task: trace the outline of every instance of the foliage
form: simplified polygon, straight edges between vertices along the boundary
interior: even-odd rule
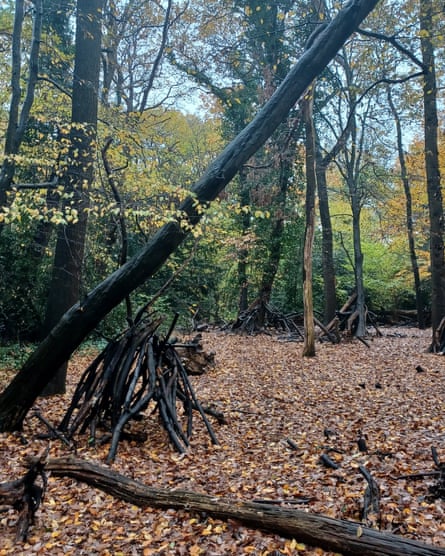
[[[169,15],[165,5],[152,2],[109,2],[104,21],[104,61],[115,66],[104,66],[98,139],[99,150],[111,136],[113,141],[106,155],[113,174],[108,177],[98,156],[96,178],[91,193],[90,221],[81,290],[83,294],[121,264],[122,244],[121,216],[125,218],[128,256],[132,256],[163,223],[179,218],[178,205],[228,139],[242,129],[282,80],[293,60],[298,57],[317,22],[328,20],[337,8],[329,1],[321,13],[309,2],[288,0],[276,3],[239,1],[233,2],[198,2],[187,6],[179,3]],[[282,217],[281,257],[272,293],[272,302],[285,311],[301,310],[301,250],[304,177],[300,168],[304,155],[299,139],[298,106],[288,122],[224,192],[184,246],[152,280],[132,295],[133,310],[145,304],[180,267],[185,266],[153,307],[162,314],[180,312],[182,327],[189,328],[192,315],[199,309],[198,318],[215,323],[233,319],[239,307],[239,256],[245,256],[251,299],[261,286],[265,262],[274,250],[270,235],[275,223]],[[77,215],[60,183],[52,193],[45,189],[21,189],[20,184],[47,183],[64,175],[70,128],[69,93],[74,49],[73,0],[63,0],[62,9],[46,2],[38,87],[20,153],[15,156],[16,172],[9,204],[0,210],[0,272],[0,315],[2,340],[36,339],[43,319],[57,226],[77,221]],[[367,301],[370,307],[412,307],[412,281],[406,241],[403,195],[393,150],[383,83],[366,91],[368,84],[388,77],[404,79],[416,64],[388,42],[355,36],[320,78],[317,87],[315,123],[322,138],[322,151],[329,151],[345,123],[345,104],[367,92],[356,112],[362,125],[372,96],[372,116],[366,128],[364,165],[359,175],[362,195],[361,231]],[[415,79],[392,84],[396,103],[403,108],[403,125],[411,144],[406,146],[414,210],[417,255],[425,290],[429,282],[428,223],[422,144],[412,133],[418,126],[420,85]],[[353,286],[351,220],[344,180],[331,164],[329,180],[339,303],[348,296]],[[413,25],[413,6],[384,1],[370,19],[369,26],[383,33],[394,30],[394,37],[418,54],[418,31]],[[1,7],[0,49],[7,54],[0,65],[0,129],[6,129],[13,2]],[[317,311],[323,309],[320,229],[314,245],[314,298]],[[126,310],[123,305],[111,313],[98,332],[110,337],[126,323]],[[157,71],[166,80],[148,87],[157,54],[166,56]],[[25,68],[32,23],[30,10],[25,21],[23,47]],[[280,176],[288,156],[286,199],[280,198]],[[355,78],[347,92],[347,59]],[[168,21],[168,42],[161,48],[163,26]],[[115,182],[121,201],[112,194],[110,178]],[[440,49],[440,20],[434,40]],[[139,111],[146,90],[149,95],[143,110]],[[283,157],[282,145],[292,145]],[[189,93],[195,87],[193,105]]]

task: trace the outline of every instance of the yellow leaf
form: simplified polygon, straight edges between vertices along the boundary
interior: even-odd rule
[[[210,526],[209,524],[205,529],[201,531],[201,534],[205,536],[211,535],[213,533],[211,524]]]
[[[361,537],[363,534],[363,530],[361,526],[358,526],[356,534],[357,537]]]

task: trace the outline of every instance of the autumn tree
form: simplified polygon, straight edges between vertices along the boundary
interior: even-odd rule
[[[369,33],[368,36],[376,36],[387,42],[404,55],[406,62],[412,62],[421,70],[422,78],[423,104],[423,121],[425,156],[426,187],[428,195],[428,201],[430,224],[430,253],[433,341],[431,346],[433,351],[437,350],[435,331],[439,326],[444,314],[444,280],[443,209],[438,151],[437,83],[436,78],[435,34],[440,35],[440,10],[435,2],[425,1],[419,1],[419,17],[414,21],[412,15],[412,5],[407,8],[408,15],[401,17],[401,12],[397,11],[397,22],[401,22],[408,29],[413,29],[413,23],[419,22],[418,35],[411,35],[411,42],[398,40],[398,33],[379,34]],[[410,245],[413,270],[415,274],[415,263],[411,241]],[[420,310],[420,295],[418,295],[418,310]],[[420,49],[415,42],[419,37]]]
[[[277,3],[237,1],[232,8],[232,16],[240,33],[221,44],[216,38],[221,40],[220,27],[212,27],[212,17],[208,17],[208,26],[213,34],[215,44],[210,56],[218,70],[223,59],[223,73],[214,71],[208,65],[208,58],[201,63],[200,53],[190,54],[188,44],[185,52],[175,54],[174,62],[213,94],[222,108],[226,137],[232,137],[241,130],[251,116],[254,107],[268,99],[286,74],[292,55],[290,47],[289,22],[295,2],[289,1]],[[294,112],[286,124],[280,127],[267,143],[243,169],[238,176],[238,195],[239,209],[238,220],[241,234],[238,256],[239,312],[247,310],[249,298],[248,290],[256,289],[253,302],[257,308],[257,325],[260,329],[264,324],[265,308],[271,297],[275,278],[279,269],[285,219],[287,214],[289,189],[295,174],[294,164],[297,140],[302,128],[299,117]],[[247,247],[247,239],[254,234],[256,238],[255,248]],[[257,220],[254,215],[269,214],[270,218]],[[247,272],[248,265],[252,269],[249,276]]]
[[[402,182],[405,198],[406,227],[409,253],[410,257],[414,284],[418,325],[420,329],[426,328],[424,302],[421,287],[421,280],[417,253],[416,251],[415,232],[413,214],[413,210],[412,189],[406,159],[403,139],[403,135],[400,112],[395,104],[392,93],[388,86],[387,92],[388,100],[388,104],[393,117],[396,129],[397,146],[397,150],[400,169],[400,178]]]
[[[89,194],[94,175],[94,167],[97,119],[101,37],[102,0],[78,0],[76,19],[76,46],[73,84],[71,125],[69,135],[69,146],[66,162],[66,171],[63,177],[64,183],[64,210],[70,217],[66,223],[59,226],[45,320],[45,329],[48,334],[68,308],[79,301],[81,293],[82,266],[83,262],[88,218]],[[63,393],[65,389],[66,361],[46,389],[45,394]]]
[[[170,0],[164,3],[142,0],[118,2],[114,0],[106,3],[104,17],[104,29],[102,58],[103,78],[101,99],[105,106],[121,107],[126,114],[139,113],[166,103],[181,85],[180,81],[175,83],[173,78],[163,71],[163,81],[159,83],[159,77],[166,50],[170,47],[169,36],[171,29],[184,12],[180,2],[176,3]]]
[[[0,397],[0,431],[13,430],[21,427],[25,416],[37,396],[87,334],[100,322],[102,318],[128,294],[140,285],[158,269],[185,238],[190,230],[197,224],[202,216],[202,208],[215,198],[286,117],[289,111],[314,78],[329,62],[347,38],[375,6],[376,2],[358,0],[345,6],[314,43],[303,55],[271,98],[247,127],[222,152],[214,161],[203,176],[192,188],[192,195],[182,203],[180,219],[165,224],[136,256],[132,258],[63,315],[59,322],[31,356]]]
[[[305,152],[306,186],[305,234],[303,264],[303,289],[304,311],[304,337],[303,356],[315,356],[315,331],[314,322],[313,299],[312,265],[313,245],[315,230],[315,199],[317,188],[316,161],[315,132],[313,118],[313,98],[315,85],[313,84],[306,93],[302,101],[302,110],[305,126]]]
[[[38,76],[38,63],[41,40],[43,5],[42,0],[35,0],[34,6],[33,30],[29,55],[28,71],[25,95],[22,95],[22,80],[23,76],[22,57],[22,35],[26,0],[16,0],[13,30],[12,35],[11,68],[11,95],[8,124],[5,137],[4,154],[0,172],[0,208],[7,207],[7,195],[10,190],[16,166],[15,157],[18,153],[26,128],[33,103]]]

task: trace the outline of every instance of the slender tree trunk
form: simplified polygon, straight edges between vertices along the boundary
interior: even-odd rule
[[[357,294],[356,303],[357,318],[356,319],[357,325],[355,331],[355,335],[363,338],[366,334],[365,296],[363,277],[363,254],[361,244],[361,230],[360,225],[361,207],[356,183],[349,186],[351,198],[353,237],[354,261],[354,267],[355,285]]]
[[[79,300],[89,207],[89,189],[94,177],[94,167],[99,79],[101,32],[101,17],[103,0],[79,0],[77,8],[76,47],[72,102],[72,124],[70,132],[70,146],[68,156],[68,167],[65,179],[65,194],[71,195],[63,204],[63,211],[77,211],[77,219],[74,223],[59,226],[52,277],[47,304],[44,328],[48,334],[65,312]],[[43,391],[44,395],[60,394],[65,392],[66,372],[67,363],[63,362],[58,372]]]
[[[424,305],[421,292],[421,286],[419,269],[414,237],[414,226],[412,212],[412,199],[411,190],[406,163],[405,154],[403,148],[402,129],[399,114],[394,104],[392,97],[390,88],[388,88],[387,96],[389,105],[396,125],[397,141],[397,147],[401,176],[401,180],[403,185],[405,197],[405,205],[407,234],[410,257],[414,283],[418,324],[420,330],[425,328],[425,320]]]
[[[281,257],[284,226],[284,219],[289,181],[292,174],[292,162],[286,152],[280,156],[279,167],[280,173],[278,183],[279,190],[274,201],[274,210],[272,226],[269,241],[268,248],[269,252],[268,257],[264,264],[261,283],[258,296],[260,303],[260,308],[257,318],[257,325],[260,329],[265,323],[265,309],[270,300],[273,288],[274,281],[278,271]],[[286,151],[290,148],[287,147]]]
[[[0,397],[0,432],[21,429],[24,419],[36,398],[60,367],[101,320],[130,293],[156,272],[188,235],[181,222],[169,222],[153,235],[141,251],[96,287],[80,302],[67,311],[45,339],[31,355]],[[344,8],[303,55],[271,98],[250,124],[229,144],[210,166],[205,174],[192,189],[193,194],[182,203],[181,208],[188,229],[198,223],[202,214],[201,207],[196,207],[196,200],[204,207],[219,194],[248,160],[262,145],[284,119],[304,91],[333,57],[348,37],[375,6],[378,0],[355,0]]]
[[[305,155],[306,173],[306,206],[305,210],[306,216],[303,264],[303,293],[304,315],[304,336],[303,357],[315,356],[315,336],[313,302],[313,286],[312,267],[313,245],[315,230],[315,198],[317,187],[317,178],[315,168],[315,137],[313,121],[313,105],[314,83],[307,92],[302,104],[302,109],[305,126],[305,130],[306,138],[305,143],[306,151]]]
[[[435,333],[442,319],[445,315],[445,271],[444,248],[444,224],[443,205],[439,165],[438,142],[437,89],[435,71],[435,55],[432,41],[433,21],[433,4],[431,0],[420,0],[420,19],[422,60],[424,67],[423,96],[424,104],[424,128],[425,160],[430,226],[430,254],[432,298],[432,305],[431,309],[432,319],[433,339],[431,348],[434,352],[438,347]]]
[[[43,7],[42,0],[34,0],[34,16],[32,40],[29,58],[29,72],[26,91],[21,110],[20,105],[22,97],[21,78],[22,51],[21,46],[24,15],[24,0],[16,0],[13,33],[12,51],[11,98],[8,123],[5,139],[4,152],[5,156],[0,173],[0,207],[7,205],[7,197],[15,171],[15,163],[11,155],[17,154],[25,132],[33,102],[38,75],[38,63],[41,38]]]
[[[238,278],[239,290],[238,313],[240,314],[248,308],[248,283],[249,283],[247,270],[248,250],[243,244],[238,254]],[[249,188],[244,171],[241,171],[239,176],[240,184],[240,205],[241,209],[250,205],[250,199]],[[242,240],[246,235],[250,228],[250,214],[242,212],[240,216],[242,229],[241,234]]]
[[[326,172],[327,168],[322,159],[321,154],[317,148],[316,157],[316,172],[320,219],[322,230],[322,252],[323,274],[324,300],[324,319],[327,324],[335,317],[337,307],[336,290],[336,277],[333,253],[333,236],[329,205]]]

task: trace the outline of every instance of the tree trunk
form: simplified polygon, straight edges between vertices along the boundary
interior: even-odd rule
[[[426,326],[425,321],[424,305],[421,292],[421,286],[419,269],[414,237],[414,228],[412,212],[412,199],[411,190],[406,163],[405,155],[403,147],[402,130],[399,114],[394,104],[391,93],[391,90],[388,86],[387,94],[389,106],[395,121],[397,137],[397,147],[401,176],[405,197],[406,224],[407,228],[407,234],[411,265],[413,275],[416,303],[418,327],[423,330]]]
[[[0,431],[16,430],[22,428],[23,420],[36,398],[59,368],[101,320],[131,292],[156,272],[187,236],[187,230],[199,222],[202,212],[201,207],[205,206],[219,194],[248,160],[264,143],[282,121],[304,91],[334,56],[343,43],[375,6],[379,0],[355,0],[346,5],[306,51],[271,98],[250,124],[229,144],[210,166],[205,174],[192,188],[193,195],[181,204],[183,219],[176,222],[169,222],[156,232],[141,251],[97,286],[80,302],[67,311],[45,339],[31,355],[0,397]],[[197,200],[202,206],[196,206]]]
[[[317,188],[317,182],[315,168],[315,140],[313,120],[313,98],[315,85],[313,84],[306,93],[305,97],[302,102],[302,109],[305,126],[305,131],[306,137],[305,144],[306,152],[305,156],[306,160],[306,217],[304,247],[303,266],[303,293],[304,315],[304,337],[303,356],[309,357],[315,355],[315,336],[313,302],[312,258],[313,254],[313,245],[315,230],[315,196]]]
[[[326,173],[327,167],[321,159],[321,153],[317,152],[316,159],[316,166],[317,188],[319,204],[319,211],[322,230],[322,252],[323,274],[324,302],[324,317],[325,323],[329,323],[335,316],[337,307],[336,290],[336,278],[333,251],[333,236],[329,205]]]
[[[425,164],[430,222],[430,254],[432,298],[431,314],[433,334],[432,351],[439,349],[436,338],[436,331],[445,315],[445,271],[444,248],[444,225],[443,206],[439,165],[438,142],[437,89],[436,85],[434,48],[432,43],[433,23],[433,8],[431,0],[420,0],[420,14],[421,48],[424,71],[423,85]]]
[[[21,45],[24,14],[24,0],[16,0],[13,32],[11,89],[12,91],[7,131],[6,131],[4,152],[5,157],[0,174],[0,207],[7,205],[7,194],[10,189],[15,170],[15,161],[10,155],[17,154],[24,135],[33,103],[38,74],[38,63],[41,38],[43,9],[42,0],[35,0],[34,5],[34,18],[31,50],[29,54],[29,72],[26,93],[20,111],[21,92],[21,69],[22,59]]]
[[[445,556],[445,549],[439,548],[391,534],[384,534],[356,523],[308,513],[304,511],[285,508],[270,504],[221,499],[213,496],[180,490],[166,490],[152,488],[109,469],[72,457],[49,460],[45,467],[54,476],[67,476],[86,483],[111,495],[137,506],[182,509],[193,512],[204,512],[222,520],[235,519],[248,526],[295,539],[313,546],[345,555],[370,556]]]
[[[248,295],[249,291],[247,267],[248,257],[248,250],[243,244],[238,254],[238,278],[239,290],[238,315],[248,308]],[[241,171],[239,176],[240,188],[240,205],[241,209],[249,207],[250,201],[250,194],[245,172]],[[247,234],[250,228],[250,213],[242,211],[239,217],[241,221],[241,226],[242,230],[241,235],[241,239]]]
[[[356,328],[354,334],[362,339],[366,334],[365,309],[365,295],[363,277],[363,254],[361,244],[361,236],[360,221],[361,209],[360,202],[358,197],[357,184],[350,186],[352,215],[353,238],[354,256],[354,264],[355,286],[357,294],[356,303],[356,311],[358,316]]]
[[[274,200],[272,223],[270,236],[268,242],[268,256],[264,264],[258,298],[260,301],[260,308],[257,317],[257,325],[259,329],[265,326],[266,306],[270,302],[274,281],[278,271],[281,257],[287,194],[290,178],[292,175],[292,165],[293,161],[289,155],[289,145],[286,146],[285,152],[280,154],[279,167],[278,191]]]
[[[59,227],[54,259],[53,270],[46,310],[44,329],[48,334],[64,313],[80,299],[80,287],[88,218],[89,198],[89,189],[94,177],[95,146],[96,136],[101,37],[101,17],[103,0],[79,0],[77,5],[76,46],[72,102],[72,111],[67,173],[64,179],[64,192],[70,196],[63,204],[62,209],[69,212],[74,208],[77,212],[77,221]],[[67,362],[64,361],[43,391],[43,395],[61,394],[65,392]]]

